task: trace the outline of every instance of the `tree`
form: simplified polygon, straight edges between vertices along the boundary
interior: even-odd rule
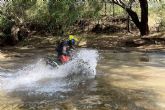
[[[101,11],[102,6],[98,0],[87,1],[83,0],[62,0],[64,1],[58,0],[13,0],[9,0],[4,2],[0,8],[0,14],[4,16],[4,18],[12,18],[15,22],[17,26],[21,24],[21,25],[25,25],[27,24],[30,29],[30,30],[34,30],[42,32],[47,32],[55,34],[60,34],[70,29],[71,27],[73,31],[72,25],[73,26],[76,22],[77,23],[84,18],[98,18],[99,14],[100,9]],[[5,21],[3,18],[1,21]],[[10,29],[12,28],[11,26]]]
[[[98,1],[98,0],[87,1],[79,0],[65,0],[61,1],[55,0],[49,0],[48,4],[48,8],[50,16],[50,23],[52,27],[56,27],[56,30],[58,27],[58,30],[63,32],[69,30],[73,24],[77,21],[81,20],[83,18],[97,18],[99,14],[98,14],[102,7]]]
[[[138,17],[138,14],[132,9],[132,5],[135,3],[137,3],[137,0],[109,0],[110,3],[113,3],[121,7],[126,10],[127,14],[128,13],[132,20],[135,24],[138,29],[139,29],[141,36],[149,34],[148,18],[148,1],[146,0],[138,0],[139,4],[140,2],[141,13],[141,17]]]
[[[19,0],[15,1],[9,0],[8,1],[4,1],[2,5],[1,3],[0,10],[0,17],[1,21],[0,26],[2,29],[2,31],[4,35],[4,39],[5,43],[10,44],[8,45],[13,45],[17,43],[18,39],[18,32],[20,27],[22,27],[19,25],[23,25],[26,20],[27,15],[25,14],[26,10],[33,6],[36,2],[36,0]],[[25,37],[24,35],[23,37]]]

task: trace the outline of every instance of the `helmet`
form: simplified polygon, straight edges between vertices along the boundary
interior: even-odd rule
[[[72,35],[69,35],[69,40],[75,39],[74,40],[74,41],[78,41],[77,37]]]

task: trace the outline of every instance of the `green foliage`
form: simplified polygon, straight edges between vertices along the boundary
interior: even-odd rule
[[[79,16],[79,15],[78,11],[77,11],[74,3],[76,2],[73,0],[68,1],[68,0],[61,1],[49,0],[48,4],[48,8],[50,16],[51,26],[55,26],[59,28],[58,29],[63,31],[64,30],[69,26],[73,24],[73,23]]]
[[[4,29],[5,29],[5,28],[8,24],[8,20],[5,18],[6,17],[1,15],[0,18],[0,27],[1,31]],[[5,38],[2,32],[1,32],[0,33],[0,44],[4,38],[5,40]]]
[[[77,21],[83,18],[93,18],[95,19],[100,17],[100,15],[99,11],[102,9],[103,5],[102,3],[98,2],[98,0],[94,0],[90,1],[90,0],[85,2],[73,0],[12,0],[7,2],[1,7],[1,10],[3,16],[5,16],[0,18],[0,24],[2,27],[4,26],[6,21],[9,17],[13,19],[16,23],[17,24],[25,24],[23,23],[28,22],[32,23],[46,26],[45,29],[50,29],[48,30],[55,31],[61,33],[62,31],[66,31]]]
[[[10,17],[14,19],[15,19],[16,23],[24,22],[24,21],[26,18],[27,17],[25,11],[31,7],[36,3],[36,0],[14,0],[16,1],[11,1],[5,2],[5,3],[1,8],[1,10],[4,16],[5,15],[6,17]]]
[[[36,23],[40,24],[38,23],[43,24],[47,24],[49,20],[49,15],[47,7],[47,2],[41,0],[37,0],[33,6],[32,6],[28,9],[27,9],[25,13],[26,13],[27,18],[26,21],[28,22],[32,22]]]
[[[84,7],[85,8],[83,9],[87,11],[84,11],[84,15],[86,15],[82,17],[92,18],[96,18],[100,16],[101,14],[97,12],[101,11],[101,10],[103,7],[103,3],[98,2],[98,0],[93,0],[91,1],[87,1],[89,2],[85,4],[87,5]],[[86,9],[87,9],[88,10],[86,10]]]
[[[77,2],[74,0],[67,0],[61,1],[49,0],[48,5],[49,12],[51,19],[51,25],[58,27],[58,29],[65,32],[66,31],[71,27],[75,22],[76,21],[82,18],[94,18],[98,17],[99,11],[101,8],[100,4],[95,0],[84,2]]]
[[[162,30],[165,30],[165,18],[164,20],[165,16],[165,1],[160,1],[162,2],[150,2],[149,5],[149,16],[152,21],[152,23],[156,22],[155,23],[154,25],[156,25],[152,27],[158,27]]]
[[[1,15],[0,18],[0,27],[1,29],[5,28],[6,25],[7,27],[8,21],[8,20],[5,16]]]

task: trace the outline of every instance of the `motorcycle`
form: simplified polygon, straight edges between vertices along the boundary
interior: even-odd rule
[[[59,67],[59,66],[68,62],[71,60],[72,60],[76,53],[74,49],[72,49],[68,51],[68,55],[62,55],[59,57],[58,58],[55,54],[53,55],[47,55],[45,58],[46,64],[47,64],[53,67]]]

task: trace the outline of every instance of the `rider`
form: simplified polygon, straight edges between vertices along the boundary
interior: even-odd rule
[[[77,38],[69,33],[67,36],[68,36],[68,38],[67,43],[69,47],[68,50],[69,55],[72,56],[75,49],[75,45],[78,40]]]
[[[68,45],[66,41],[62,41],[60,42],[59,40],[57,48],[56,49],[56,50],[58,54],[58,59],[61,63],[65,63],[69,61],[70,59],[69,55],[68,54]]]
[[[69,34],[66,36],[70,36],[69,37],[67,41],[64,40],[60,42],[58,42],[58,46],[57,46],[56,50],[58,54],[58,58],[61,63],[65,63],[68,62],[73,55],[73,53],[75,49],[75,42],[79,40],[75,37],[76,36],[70,35]]]

